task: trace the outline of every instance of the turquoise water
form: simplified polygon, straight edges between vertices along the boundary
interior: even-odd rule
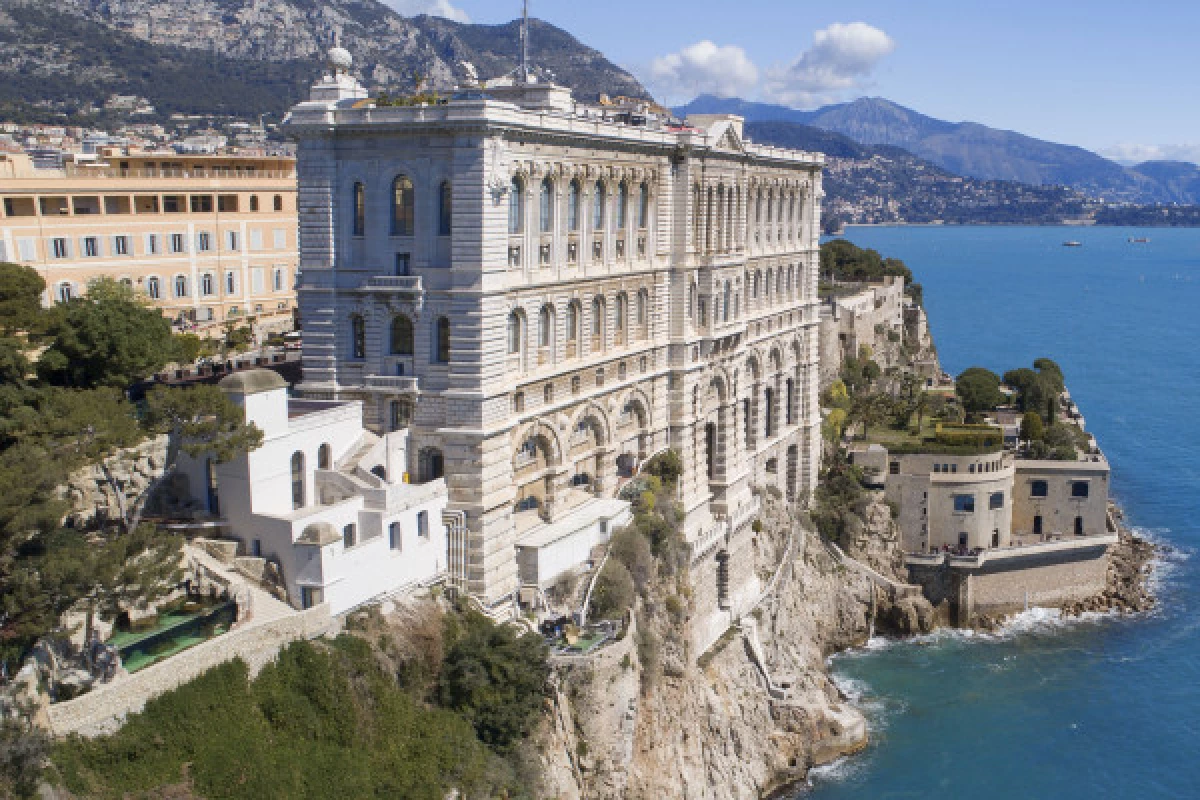
[[[809,799],[830,800],[845,798],[1200,798],[1200,559],[1190,558],[1200,536],[1200,283],[1200,231],[1054,228],[850,228],[845,238],[905,260],[925,287],[926,303],[945,369],[953,374],[977,363],[1000,372],[1048,355],[1061,363],[1074,396],[1114,467],[1113,490],[1133,526],[1174,547],[1157,573],[1161,606],[1149,616],[1062,622],[1049,612],[1029,612],[996,637],[941,632],[916,643],[875,640],[868,649],[834,658],[834,673],[871,719],[873,743],[863,755],[815,772]],[[1150,244],[1129,244],[1129,236],[1149,236]],[[1080,249],[1061,246],[1068,238],[1082,241]]]

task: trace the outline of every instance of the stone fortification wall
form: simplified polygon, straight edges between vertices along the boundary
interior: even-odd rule
[[[101,686],[73,700],[50,705],[48,714],[52,734],[63,736],[74,733],[89,737],[111,733],[120,727],[127,715],[141,711],[148,700],[176,688],[218,665],[235,658],[244,659],[254,674],[271,661],[286,644],[299,639],[314,638],[330,631],[334,624],[325,605],[307,611],[231,631],[113,683]]]

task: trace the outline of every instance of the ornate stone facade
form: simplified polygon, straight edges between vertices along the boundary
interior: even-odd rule
[[[647,458],[672,447],[684,458],[679,498],[701,595],[726,612],[758,587],[752,568],[738,566],[758,506],[751,487],[773,487],[802,502],[815,486],[819,456],[817,275],[822,156],[749,144],[737,116],[702,117],[680,125],[637,110],[583,108],[562,87],[518,84],[462,93],[441,106],[390,107],[326,98],[293,108],[286,128],[298,144],[301,262],[300,301],[304,332],[304,392],[311,397],[362,399],[369,426],[381,432],[408,427],[411,480],[447,479],[452,578],[487,605],[502,602],[518,589],[516,547],[616,492]]]

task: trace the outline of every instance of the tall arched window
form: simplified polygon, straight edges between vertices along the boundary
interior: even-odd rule
[[[687,304],[687,314],[689,318],[693,317],[695,312],[696,298],[696,286],[694,282],[688,285]]]
[[[598,296],[593,299],[591,308],[592,318],[592,334],[595,336],[601,336],[604,331],[605,303],[603,297]]]
[[[627,184],[621,183],[618,188],[617,201],[617,229],[623,231],[627,228],[628,209],[628,189]]]
[[[730,281],[726,281],[724,284],[723,299],[723,320],[726,322],[730,321],[732,301],[732,290]]]
[[[318,450],[318,469],[325,470],[330,470],[332,467],[332,451],[330,443],[323,443]]]
[[[452,234],[453,226],[453,189],[450,181],[445,181],[440,185],[439,202],[439,235],[444,236],[448,236]]]
[[[395,178],[392,185],[392,203],[391,236],[414,236],[415,193],[412,181],[405,175],[400,175]]]
[[[761,273],[756,271],[753,277],[752,288],[752,299],[758,300],[760,292],[761,277]]]
[[[438,363],[449,363],[451,350],[450,347],[450,320],[446,317],[439,317],[435,324],[435,361]]]
[[[578,301],[573,301],[567,306],[566,327],[567,341],[576,341],[578,337],[580,309]]]
[[[623,332],[625,328],[625,320],[627,312],[627,296],[622,292],[616,296],[614,328],[618,333]]]
[[[414,352],[414,333],[412,321],[407,316],[398,315],[393,318],[391,326],[391,354],[411,356]]]
[[[781,299],[783,292],[783,285],[784,271],[781,267],[778,271],[776,277],[776,290],[777,300]]]
[[[362,359],[366,357],[366,331],[364,318],[360,315],[355,314],[351,316],[352,356],[356,359]]]
[[[522,330],[520,314],[515,310],[509,314],[507,322],[507,332],[508,352],[511,356],[520,353],[521,349]]]
[[[643,326],[647,325],[648,315],[648,292],[644,288],[638,291],[636,315],[638,325]]]
[[[602,182],[596,182],[593,203],[593,215],[592,226],[594,230],[599,231],[603,230],[605,225],[605,207],[607,202],[606,189]]]
[[[150,298],[156,300],[160,299],[161,295],[161,287],[159,278],[153,276],[147,279],[147,293]]]
[[[305,493],[306,486],[305,475],[305,458],[303,452],[297,451],[291,456],[291,476],[293,509],[301,509],[306,505]]]
[[[539,207],[540,229],[542,233],[548,233],[552,232],[554,223],[554,185],[552,179],[546,176],[541,185],[539,201]]]
[[[509,203],[509,234],[520,234],[523,230],[524,204],[524,184],[520,178],[516,177],[511,180]]]
[[[648,184],[643,183],[640,188],[639,197],[638,220],[638,228],[643,230],[648,227],[649,205],[649,189]]]
[[[568,221],[568,230],[572,232],[578,232],[580,224],[580,200],[581,190],[578,180],[573,180],[570,185],[568,192],[568,207],[567,211]]]
[[[353,235],[357,236],[361,236],[365,235],[365,220],[366,216],[365,197],[365,187],[363,183],[357,181],[353,188]]]
[[[539,347],[551,347],[553,343],[553,310],[551,306],[546,305],[541,308],[539,315]]]
[[[770,301],[773,285],[773,269],[768,269],[766,273],[765,285],[764,287],[766,299]]]

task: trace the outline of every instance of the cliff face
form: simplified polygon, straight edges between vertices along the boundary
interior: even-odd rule
[[[823,543],[779,503],[764,498],[763,531],[755,541],[755,567],[769,574],[779,567],[791,534],[797,543],[786,562],[775,592],[699,659],[683,659],[664,646],[659,653],[653,642],[670,640],[670,616],[645,607],[638,616],[641,625],[591,661],[558,668],[553,714],[548,715],[537,746],[542,769],[539,796],[558,798],[758,798],[803,778],[809,768],[863,748],[867,741],[866,722],[829,680],[825,660],[830,653],[865,641],[869,633],[873,589],[865,577],[838,564]]]

